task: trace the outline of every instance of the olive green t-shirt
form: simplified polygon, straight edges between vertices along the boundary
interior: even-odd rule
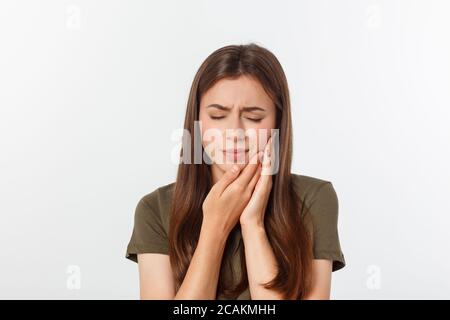
[[[332,271],[336,271],[344,267],[346,263],[340,244],[338,233],[338,198],[331,182],[308,176],[292,174],[292,183],[303,204],[309,209],[310,217],[310,229],[312,222],[313,244],[313,254],[315,259],[327,259],[332,260]],[[170,218],[169,214],[174,182],[160,187],[140,199],[135,210],[133,231],[125,253],[127,258],[137,263],[137,254],[144,253],[153,253],[168,254],[168,234]],[[232,251],[236,253],[232,257],[233,270],[237,275],[234,279],[240,279],[240,257],[239,250],[244,250],[241,239],[240,229],[230,235],[234,248],[240,249]],[[248,288],[237,297],[238,300],[247,300],[252,299]],[[216,299],[226,299],[220,295]]]

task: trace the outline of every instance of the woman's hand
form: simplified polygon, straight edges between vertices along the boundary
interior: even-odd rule
[[[271,153],[272,141],[271,137],[265,147],[262,163],[262,169],[258,175],[258,180],[253,191],[253,193],[247,205],[240,216],[240,222],[241,226],[264,226],[264,216],[268,200],[272,186],[272,182],[271,161],[272,157]]]
[[[218,182],[214,184],[204,201],[202,206],[203,212],[203,222],[208,228],[210,227],[218,232],[223,232],[223,235],[228,235],[236,224],[243,211],[250,199],[259,177],[257,170],[261,170],[258,158],[261,155],[257,153],[253,156],[248,164],[243,169],[238,165],[233,166],[230,170],[225,173]],[[242,170],[241,174],[238,173]]]

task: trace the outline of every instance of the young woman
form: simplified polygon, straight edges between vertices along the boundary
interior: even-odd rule
[[[345,266],[344,256],[341,250],[338,233],[338,199],[331,182],[308,176],[291,173],[292,141],[292,130],[289,91],[285,74],[278,60],[269,50],[252,43],[247,45],[231,45],[216,50],[201,65],[194,79],[188,100],[184,126],[183,146],[176,181],[160,187],[141,198],[136,208],[133,233],[125,257],[138,263],[140,278],[140,294],[142,299],[330,299],[331,273]],[[200,160],[194,148],[185,148],[199,144],[204,152]],[[210,132],[219,133],[212,140]],[[258,131],[257,135],[245,134]]]

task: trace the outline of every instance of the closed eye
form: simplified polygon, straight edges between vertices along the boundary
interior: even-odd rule
[[[219,120],[225,118],[225,116],[210,116],[211,119],[215,120]],[[249,120],[255,122],[261,122],[263,118],[257,118],[259,119],[251,118],[246,118]]]
[[[249,120],[255,122],[261,122],[262,120],[262,118],[256,119],[250,118],[246,118]]]

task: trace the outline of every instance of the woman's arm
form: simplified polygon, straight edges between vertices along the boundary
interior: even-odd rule
[[[216,297],[217,284],[220,271],[221,262],[228,234],[221,233],[211,228],[207,228],[203,223],[198,243],[184,280],[174,299],[183,299],[192,300],[197,299],[210,300],[214,300]]]
[[[169,256],[165,254],[152,253],[137,254],[139,273],[140,295],[141,300],[155,300],[159,299],[170,300],[174,298],[175,292],[173,277],[171,272]]]
[[[184,279],[179,289],[175,295],[174,281],[171,277],[169,257],[163,258],[156,254],[147,254],[143,257],[139,257],[141,299],[184,299],[188,300],[203,299],[215,299],[222,258],[228,236],[234,226],[239,219],[241,212],[248,202],[256,181],[254,177],[258,165],[252,162],[243,169],[242,173],[238,175],[242,168],[238,167],[234,170],[229,169],[211,189],[203,204],[203,219],[198,242]]]
[[[249,284],[250,293],[253,300],[258,300],[265,299],[272,300],[283,299],[283,296],[273,290],[263,288],[265,287],[261,284],[271,281],[276,275],[277,271],[277,265],[273,250],[268,240],[264,227],[255,225],[241,225],[242,234],[244,242],[246,262]],[[312,275],[312,288],[305,298],[311,300],[330,299],[332,263],[331,260],[313,260]]]
[[[331,285],[332,271],[332,261],[323,259],[313,259],[312,274],[312,286],[309,293],[306,295],[305,300],[329,300],[330,298]]]
[[[277,292],[273,290],[264,288],[262,284],[271,281],[276,275],[278,270],[275,256],[266,234],[264,226],[249,224],[250,225],[241,224],[241,230],[244,243],[246,264],[249,283],[249,289],[252,300],[262,300],[260,299],[274,300],[283,299],[283,297]]]
[[[179,291],[175,295],[175,289],[173,276],[171,270],[169,255],[147,253],[138,255],[139,270],[140,278],[140,295],[141,299],[184,299],[188,300],[203,299],[215,299],[222,257],[224,250],[227,237],[228,236],[202,225],[199,241],[188,269]]]

